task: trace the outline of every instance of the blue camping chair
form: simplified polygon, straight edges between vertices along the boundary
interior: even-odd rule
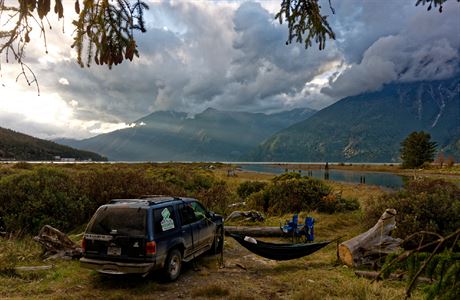
[[[292,220],[288,220],[284,226],[279,226],[286,235],[292,236],[294,242],[294,239],[298,240],[300,237],[305,236],[305,240],[310,242],[314,240],[314,224],[315,220],[311,217],[306,217],[305,224],[298,224],[298,215],[294,213]]]
[[[312,217],[307,217],[305,220],[304,230],[305,232],[306,241],[310,241],[308,242],[314,241],[314,227],[315,219]]]
[[[300,223],[299,225],[298,222],[298,215],[296,214],[294,214],[292,220],[290,221],[288,220],[284,226],[281,226],[282,231],[287,234],[296,234],[298,231]]]

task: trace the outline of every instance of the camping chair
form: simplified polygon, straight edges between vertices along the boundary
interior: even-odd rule
[[[292,220],[287,220],[285,225],[280,227],[285,234],[292,236],[293,241],[293,243],[295,238],[297,241],[300,236],[304,235],[304,233],[302,229],[304,226],[303,224],[299,224],[298,221],[298,214],[294,214]]]
[[[293,241],[299,242],[300,237],[305,236],[305,241],[310,242],[314,240],[314,227],[315,219],[312,217],[305,217],[305,224],[298,224],[298,215],[294,213],[292,220],[287,220],[285,226],[280,226],[283,232],[287,235],[291,236]]]
[[[310,242],[314,241],[314,227],[315,219],[312,217],[306,217],[304,227],[304,229],[306,241]]]

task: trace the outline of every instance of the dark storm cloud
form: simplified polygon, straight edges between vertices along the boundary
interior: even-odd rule
[[[366,1],[358,0],[336,1],[330,1],[336,13],[334,15],[329,8],[328,0],[321,0],[323,14],[328,15],[328,19],[336,35],[337,41],[337,46],[343,54],[348,63],[356,63],[361,61],[364,52],[375,42],[381,37],[399,33],[402,29],[406,27],[409,21],[416,11],[421,10],[425,11],[424,7],[414,8],[416,0],[396,1]]]
[[[212,2],[186,1],[150,3],[151,10],[146,13],[148,33],[136,35],[141,57],[133,62],[116,66],[111,70],[96,65],[82,69],[77,66],[74,59],[40,63],[35,57],[43,57],[43,48],[38,47],[29,52],[43,91],[57,91],[65,101],[75,100],[74,117],[80,120],[95,120],[114,123],[123,122],[129,123],[156,110],[175,110],[195,113],[210,107],[221,109],[269,112],[301,106],[321,108],[345,96],[377,89],[388,82],[444,78],[458,72],[459,58],[459,8],[457,3],[447,3],[442,14],[426,11],[426,7],[414,7],[415,1],[332,1],[336,14],[332,16],[327,0],[322,5],[337,36],[336,42],[328,41],[326,50],[320,52],[315,45],[307,50],[300,44],[285,45],[287,30],[285,24],[281,25],[260,3],[236,1],[231,7],[218,1]],[[50,34],[50,44],[60,45],[60,37]],[[68,45],[59,48],[60,55],[69,58]],[[323,72],[331,72],[319,81],[309,82]],[[319,91],[322,82],[327,80],[329,75],[330,86]],[[333,73],[341,65],[351,66],[341,73]],[[69,84],[58,84],[60,80]]]
[[[460,11],[458,5],[452,2],[445,5],[443,13],[433,12],[427,12],[425,8],[412,8],[411,15],[406,16],[407,25],[399,33],[381,37],[372,44],[364,53],[362,59],[359,63],[354,64],[331,82],[330,87],[323,88],[322,92],[332,97],[339,98],[380,89],[385,83],[443,79],[451,77],[460,72],[460,34]]]
[[[56,63],[48,63],[40,70],[55,75],[46,77],[41,84],[50,89],[56,89],[66,101],[75,100],[79,103],[76,109],[76,117],[83,120],[98,120],[110,122],[130,122],[155,110],[173,110],[191,112],[198,112],[210,106],[223,109],[237,109],[258,111],[281,110],[285,105],[282,100],[285,95],[291,96],[300,93],[306,82],[314,77],[325,63],[340,59],[339,54],[332,43],[326,51],[320,52],[315,48],[305,52],[302,45],[285,45],[287,32],[285,26],[281,26],[268,11],[258,3],[247,2],[240,5],[236,11],[228,7],[202,5],[192,2],[172,3],[154,3],[147,15],[149,27],[147,33],[138,35],[141,58],[132,63],[125,63],[110,70],[96,65],[83,69],[76,67],[74,60]],[[69,80],[69,85],[55,84],[61,77]]]
[[[268,13],[259,3],[245,2],[236,10],[233,20],[234,29],[236,36],[233,42],[233,48],[237,51],[228,70],[228,83],[223,90],[223,93],[214,97],[212,104],[226,109],[250,109],[258,111],[283,108],[286,104],[281,100],[283,95],[290,95],[299,94],[307,82],[314,78],[319,72],[322,66],[327,63],[339,59],[339,55],[333,45],[325,51],[321,52],[314,47],[306,52],[300,44],[285,45],[287,30],[285,26],[281,26],[274,20],[273,15]]]

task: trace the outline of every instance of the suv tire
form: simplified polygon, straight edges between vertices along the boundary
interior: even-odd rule
[[[215,254],[221,253],[222,249],[223,251],[224,241],[224,237],[223,228],[220,226],[216,229],[216,233],[214,237],[214,241],[212,246],[211,249],[212,253]]]
[[[167,280],[170,281],[175,281],[179,276],[181,271],[182,263],[182,255],[180,251],[176,248],[175,248],[171,250],[170,251],[165,262],[164,271]]]

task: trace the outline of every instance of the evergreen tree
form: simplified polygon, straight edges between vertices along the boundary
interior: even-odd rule
[[[421,131],[419,132],[412,132],[401,144],[401,148],[400,150],[403,168],[414,168],[422,166],[426,162],[433,162],[437,146],[436,142],[432,142],[430,134]]]

